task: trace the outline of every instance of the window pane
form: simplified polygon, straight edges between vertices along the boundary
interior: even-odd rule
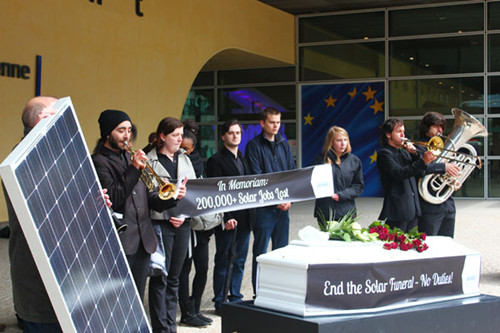
[[[420,80],[398,80],[389,82],[390,108],[389,112],[390,116],[415,116],[422,115],[428,111],[435,111],[441,113],[446,116],[451,114],[451,109],[455,107],[459,107],[472,114],[483,113],[483,77],[475,78],[432,79]]]
[[[484,168],[479,169],[475,168],[463,184],[461,188],[455,192],[454,191],[453,197],[467,197],[484,198]]]
[[[500,71],[500,34],[493,34],[489,36],[489,71]]]
[[[455,74],[462,73],[483,72],[483,35],[479,36],[473,36],[427,39],[396,41],[390,42],[390,71],[392,76],[428,75],[437,74]]]
[[[205,160],[212,156],[216,151],[215,125],[200,125],[199,135],[198,142],[198,148],[201,156],[203,160]]]
[[[296,93],[295,85],[287,85],[285,86],[251,87],[228,89],[219,89],[219,121],[224,121],[232,118],[236,118],[241,121],[260,121],[260,112],[270,105],[282,112],[282,120],[291,119],[295,119],[296,101],[295,97]]]
[[[500,112],[500,76],[491,76],[493,77],[489,77],[489,88],[488,109],[488,113],[491,114],[499,114]]]
[[[184,107],[181,119],[183,121],[184,119],[191,118],[196,120],[196,122],[202,122],[213,121],[215,120],[214,109],[214,95],[213,90],[207,90],[191,90],[188,94]]]
[[[370,78],[383,77],[385,69],[384,58],[384,42],[368,43],[335,45],[306,47],[300,48],[300,72],[301,80],[319,80],[336,79],[359,78]]]
[[[494,119],[489,119],[488,124],[488,129],[489,135],[487,141],[488,139],[488,154],[491,156],[500,156],[500,118],[492,118]]]
[[[492,2],[487,5],[489,5],[488,10],[488,29],[491,30],[500,29],[500,2]]]
[[[274,82],[295,82],[295,67],[279,67],[275,68],[250,69],[236,70],[218,71],[218,84],[221,85],[244,84]]]
[[[489,197],[500,197],[500,160],[492,160],[490,161],[489,162],[489,173],[490,175],[488,180],[489,182]]]
[[[378,12],[342,15],[323,16],[299,19],[299,43],[346,40],[372,38],[384,38],[384,12]]]
[[[210,71],[206,72],[199,72],[193,83],[193,86],[213,86],[214,84],[214,73],[213,71]]]
[[[429,8],[402,10],[396,10],[389,12],[389,34],[391,37],[398,36],[404,36],[430,34],[460,32],[481,31],[484,29],[483,12],[483,5],[480,3],[476,4],[455,6],[448,6]]]

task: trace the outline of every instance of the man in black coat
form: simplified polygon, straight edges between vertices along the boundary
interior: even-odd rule
[[[6,199],[10,230],[9,249],[10,266],[14,306],[15,311],[20,323],[24,323],[24,331],[29,332],[43,331],[58,332],[62,332],[56,315],[28,244],[17,215],[13,207],[7,192],[4,187],[5,200]],[[54,114],[56,110],[52,108],[53,104],[57,102],[57,98],[48,96],[40,96],[30,99],[23,110],[22,119],[24,127],[24,135],[25,137],[40,120]]]
[[[453,237],[454,235],[456,209],[453,198],[450,196],[447,200],[440,204],[433,204],[426,201],[424,197],[420,196],[420,202],[422,213],[418,221],[418,225],[419,231],[424,232],[428,235],[437,235]],[[419,126],[419,135],[421,140],[427,142],[433,137],[442,135],[446,127],[446,121],[443,115],[439,113],[430,111],[425,114]],[[433,174],[448,174],[453,177],[459,176],[460,169],[455,163],[432,163],[427,166],[426,175]],[[420,146],[417,148],[423,153],[426,148]]]
[[[229,301],[234,302],[240,301],[244,297],[241,293],[241,287],[243,276],[245,263],[248,251],[250,234],[255,218],[255,210],[251,209],[246,209],[237,211],[224,213],[224,226],[215,228],[214,231],[216,242],[216,247],[213,288],[214,290],[214,305],[216,312],[218,312],[226,295],[224,295],[224,284],[228,274],[232,274],[229,283]],[[241,140],[242,130],[238,120],[234,119],[225,122],[221,131],[221,137],[224,143],[224,148],[209,159],[207,163],[207,177],[213,177],[239,176],[251,174],[248,164],[246,160],[238,149]],[[234,233],[236,233],[235,244],[235,251],[237,255],[231,272],[227,272],[229,263],[228,255],[233,241]]]
[[[139,181],[142,171],[145,167],[147,158],[142,150],[138,150],[131,156],[125,143],[130,144],[132,129],[132,124],[128,115],[122,111],[114,110],[105,110],[100,114],[99,121],[101,137],[97,144],[92,157],[102,187],[107,189],[110,199],[113,204],[113,210],[128,228],[120,234],[120,239],[141,298],[143,300],[151,253],[155,252],[157,245],[156,235],[152,225],[149,213],[150,208],[160,212],[176,205],[176,199],[164,200],[159,199],[157,189],[149,192],[143,181]],[[178,199],[184,196],[186,188],[182,188]]]
[[[377,165],[380,174],[382,186],[384,191],[384,198],[383,207],[378,219],[385,220],[390,227],[396,227],[407,232],[417,225],[417,219],[421,214],[421,210],[417,185],[415,177],[421,176],[426,171],[426,165],[436,158],[430,150],[421,155],[411,143],[405,137],[405,129],[403,121],[398,118],[389,118],[384,122],[380,139],[382,149],[378,152]]]

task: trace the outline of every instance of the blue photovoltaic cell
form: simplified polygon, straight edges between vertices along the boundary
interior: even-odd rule
[[[32,147],[27,149],[25,159],[13,170],[18,183],[33,220],[33,225],[42,243],[53,273],[52,277],[62,295],[75,332],[150,332],[145,313],[135,287],[117,236],[103,200],[94,170],[74,113],[71,107],[56,114],[57,120],[48,129],[45,135]]]

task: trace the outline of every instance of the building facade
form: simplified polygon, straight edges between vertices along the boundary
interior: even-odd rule
[[[441,112],[448,119],[447,134],[453,127],[454,119],[450,109],[460,108],[476,117],[488,130],[490,136],[474,138],[470,141],[483,163],[482,169],[476,168],[454,197],[483,198],[500,198],[500,1],[463,1],[446,4],[375,9],[296,16],[296,66],[267,68],[200,72],[187,98],[182,118],[195,118],[202,126],[200,142],[203,157],[208,158],[220,148],[216,126],[231,117],[238,118],[244,125],[243,150],[245,141],[259,132],[258,115],[262,108],[272,105],[282,111],[283,134],[288,138],[296,157],[298,166],[309,166],[310,156],[318,152],[318,143],[322,144],[324,128],[334,125],[340,125],[349,129],[354,153],[363,158],[365,177],[371,177],[375,188],[377,176],[371,175],[379,138],[373,134],[378,126],[387,116],[404,118],[408,138],[416,137],[418,124],[426,111]],[[359,96],[361,104],[353,104],[354,95]],[[375,189],[364,195],[378,195]],[[377,116],[377,120],[367,119],[367,115]]]

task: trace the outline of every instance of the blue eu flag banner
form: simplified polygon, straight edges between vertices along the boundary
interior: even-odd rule
[[[380,128],[384,120],[384,82],[372,82],[368,83],[315,85],[302,86],[301,92],[302,106],[302,167],[311,166],[315,158],[321,152],[327,132],[331,126],[339,126],[347,130],[352,148],[352,152],[359,157],[363,165],[364,189],[362,196],[382,196],[382,189],[376,163],[377,153],[380,148],[379,142]]]

